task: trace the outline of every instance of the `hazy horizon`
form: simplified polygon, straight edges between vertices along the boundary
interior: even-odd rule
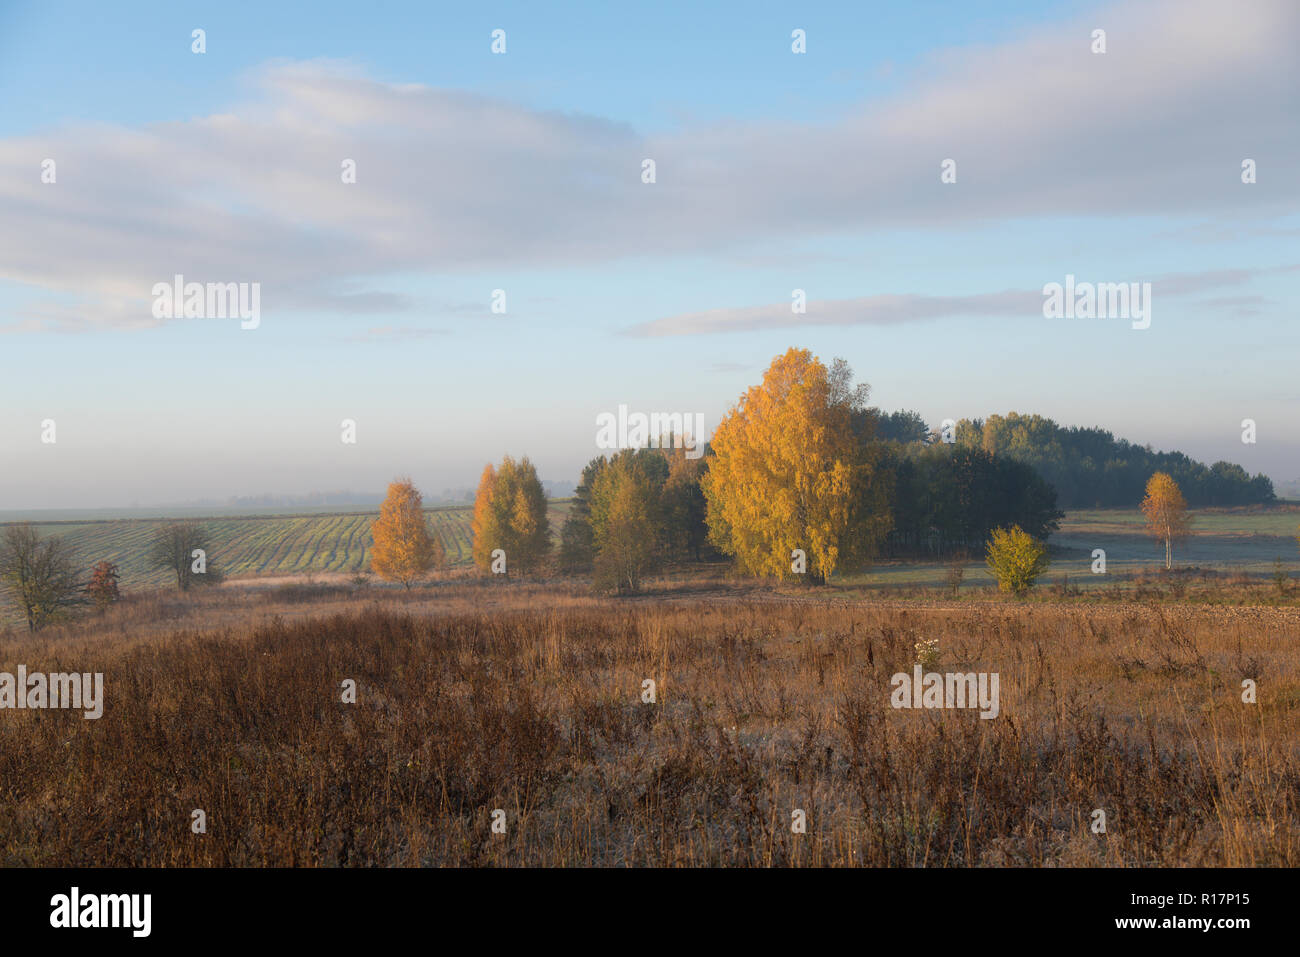
[[[241,509],[309,508],[376,507],[384,498],[388,482],[409,474],[401,471],[370,488],[341,488],[257,489],[241,490],[224,495],[216,494],[186,498],[135,499],[110,502],[90,502],[41,506],[0,504],[0,514],[38,511],[73,512],[152,510]],[[477,473],[473,478],[464,475],[465,481],[448,484],[420,480],[419,475],[409,475],[423,494],[426,505],[451,505],[472,500],[478,477]],[[560,492],[550,497],[568,498],[580,479],[583,465],[588,464],[588,457],[569,476],[538,474],[549,494],[557,486]],[[1285,485],[1300,486],[1300,475],[1290,477],[1270,475],[1280,498]],[[1156,452],[1182,452],[1207,465],[1221,459],[1199,457],[1184,448],[1153,446]],[[305,501],[312,498],[342,499],[349,498],[366,500],[351,502],[333,501],[321,503]],[[1128,440],[1132,445],[1145,446],[1150,444],[1116,434],[1116,440]],[[270,499],[287,500],[280,503],[240,502],[239,500]],[[1083,423],[1057,423],[1065,428]],[[503,452],[491,460],[497,462],[507,453]],[[597,450],[591,455],[607,454]],[[939,423],[930,423],[936,431]],[[1105,428],[1104,424],[1092,424],[1097,427]]]

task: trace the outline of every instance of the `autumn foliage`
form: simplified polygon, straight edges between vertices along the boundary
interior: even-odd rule
[[[1028,591],[1049,566],[1045,545],[1017,526],[1008,529],[1000,528],[993,531],[987,546],[987,565],[999,583],[999,589],[1020,596]]]
[[[1172,543],[1185,539],[1189,533],[1191,521],[1185,500],[1178,485],[1170,475],[1164,472],[1156,472],[1147,483],[1145,496],[1140,506],[1146,518],[1148,533],[1157,540],[1165,542],[1166,568],[1172,568]]]
[[[472,555],[475,565],[485,573],[493,570],[493,552],[500,550],[505,553],[505,571],[533,572],[538,569],[548,556],[551,544],[546,496],[535,469],[527,457],[517,461],[506,455],[499,467],[486,466],[480,480],[472,520]]]
[[[370,561],[372,570],[386,580],[398,582],[407,588],[445,561],[445,552],[440,540],[429,532],[422,506],[422,496],[409,479],[401,479],[390,484],[378,518],[370,527],[374,542]]]
[[[92,570],[91,579],[86,588],[87,595],[98,607],[102,607],[120,599],[118,583],[120,576],[118,567],[115,563],[105,560],[96,564]]]
[[[863,561],[888,530],[888,504],[865,432],[871,420],[865,408],[866,386],[850,389],[851,371],[838,359],[830,371],[807,350],[790,349],[771,364],[760,385],[751,388],[721,422],[710,445],[715,454],[702,484],[707,503],[710,539],[748,574],[792,577],[792,552],[805,552],[809,579],[823,583],[839,565]]]

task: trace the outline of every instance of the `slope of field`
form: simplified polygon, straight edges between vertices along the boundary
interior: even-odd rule
[[[379,513],[375,510],[358,512],[198,517],[184,519],[204,525],[214,545],[208,558],[229,578],[345,574],[354,574],[367,569],[372,541],[369,528]],[[150,567],[148,552],[152,537],[164,521],[152,518],[49,522],[35,524],[40,536],[63,535],[74,549],[79,565],[86,569],[102,559],[116,562],[121,570],[123,588],[167,584],[167,573]],[[442,540],[450,566],[466,565],[471,561],[471,507],[440,507],[426,510],[432,528]],[[557,535],[569,503],[552,502],[549,515],[553,533]]]

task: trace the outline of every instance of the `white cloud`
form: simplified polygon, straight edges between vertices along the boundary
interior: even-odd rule
[[[622,122],[531,109],[458,91],[379,82],[342,63],[323,61],[271,65],[261,73],[257,98],[219,115],[134,129],[89,124],[0,142],[0,277],[55,293],[18,318],[54,322],[149,323],[148,289],[178,273],[199,281],[258,281],[265,308],[401,311],[411,304],[384,284],[397,274],[603,263],[612,259],[739,250],[752,240],[780,241],[903,226],[942,229],[965,223],[1023,217],[1189,213],[1260,225],[1297,209],[1300,93],[1300,6],[1289,0],[1228,4],[1210,0],[1124,3],[997,47],[955,51],[935,58],[919,86],[824,125],[772,121],[686,129],[647,140]],[[1242,187],[1238,167],[1246,155],[1259,163],[1259,184]],[[1109,53],[1091,55],[1087,38],[1094,25],[1107,29]],[[48,156],[58,163],[57,185],[40,184],[39,165]],[[939,183],[939,162],[957,159],[958,183]],[[657,160],[658,183],[639,182],[643,157]],[[357,184],[339,181],[344,158],[357,162]],[[897,309],[941,308],[913,296]]]

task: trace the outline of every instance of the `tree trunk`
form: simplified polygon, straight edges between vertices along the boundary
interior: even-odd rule
[[[1171,550],[1171,538],[1167,537],[1166,540],[1166,568],[1167,570],[1171,569],[1171,559],[1172,555]]]

